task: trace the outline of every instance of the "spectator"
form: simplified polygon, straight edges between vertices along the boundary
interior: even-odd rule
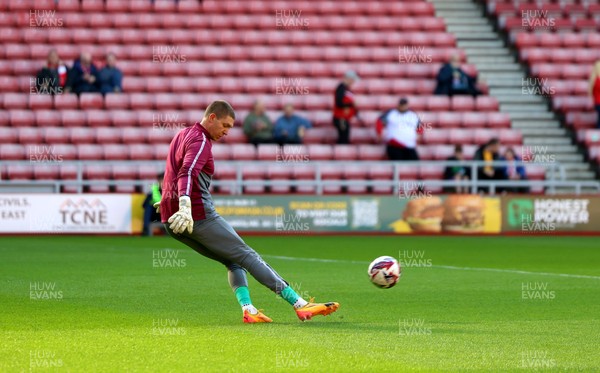
[[[525,168],[520,158],[517,156],[512,148],[507,148],[504,153],[503,160],[509,163],[504,169],[504,178],[508,180],[527,180]],[[530,189],[527,187],[510,187],[505,189],[507,192],[522,193],[527,193]]]
[[[264,104],[261,100],[257,100],[254,104],[253,109],[246,117],[243,123],[243,129],[245,134],[254,145],[262,143],[273,143],[273,126],[272,122],[266,114]]]
[[[78,60],[75,61],[70,75],[70,86],[73,92],[77,94],[84,92],[99,92],[98,81],[98,70],[92,61],[90,53],[83,52]]]
[[[100,90],[102,94],[111,93],[116,92],[114,93],[122,92],[122,72],[116,66],[116,57],[114,53],[108,53],[106,57],[106,65],[100,70],[99,74],[99,78]]]
[[[473,159],[479,161],[485,161],[486,165],[478,167],[478,180],[486,181],[491,180],[505,180],[505,174],[504,167],[494,166],[492,162],[500,160],[499,153],[500,142],[497,138],[493,138],[478,148]],[[485,192],[489,191],[488,187],[482,187],[478,190]],[[501,191],[501,188],[497,188],[498,191]]]
[[[477,78],[469,76],[460,67],[460,57],[456,54],[451,57],[449,62],[442,66],[437,77],[437,85],[434,94],[451,96],[456,95],[471,95],[475,97],[482,93],[477,89],[476,84]]]
[[[459,185],[459,181],[466,181],[470,179],[471,169],[468,165],[458,165],[450,165],[445,168],[444,176],[444,180],[455,180],[458,184],[454,187],[445,187],[444,190],[445,192],[468,193],[469,189],[468,185]],[[464,156],[463,152],[462,145],[455,145],[454,155],[446,160],[456,162],[464,161]]]
[[[596,112],[597,112],[597,129],[600,129],[600,60],[595,63],[589,81],[590,85],[589,90],[590,90],[590,94],[593,98]]]
[[[164,178],[164,173],[159,173],[157,176],[157,182],[152,184],[151,191],[147,194],[142,206],[143,206],[144,210],[144,215],[142,235],[147,236],[152,235],[151,228],[152,222],[156,221],[160,221],[160,215],[153,206],[156,202],[160,202],[162,195],[162,185]]]
[[[337,144],[350,144],[350,120],[358,114],[357,110],[355,106],[354,97],[350,89],[355,82],[360,79],[354,71],[348,71],[344,76],[342,81],[337,87],[335,91],[335,95],[333,115],[333,123],[338,132]]]
[[[377,133],[387,146],[387,155],[390,160],[419,160],[416,148],[418,134],[422,133],[422,124],[417,114],[409,109],[409,104],[407,98],[401,98],[397,107],[388,111],[381,116],[377,122]]]
[[[311,123],[306,119],[293,113],[295,112],[292,104],[286,104],[284,107],[284,113],[275,123],[273,136],[275,141],[281,145],[286,144],[301,144],[303,140],[305,129],[312,127]]]
[[[39,70],[36,76],[36,85],[37,93],[48,94],[59,94],[63,92],[67,82],[68,68],[60,59],[56,49],[51,49],[48,54],[47,59],[46,66]]]

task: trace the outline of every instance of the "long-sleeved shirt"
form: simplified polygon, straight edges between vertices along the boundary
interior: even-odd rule
[[[274,127],[273,136],[276,141],[287,141],[295,143],[299,143],[303,140],[299,135],[299,131],[301,127],[308,128],[312,127],[311,123],[306,119],[297,115],[286,116],[284,115],[276,120]]]
[[[161,221],[166,222],[173,214],[179,210],[179,197],[186,195],[190,197],[192,208],[192,217],[194,221],[210,218],[217,215],[209,189],[214,171],[214,162],[212,154],[212,144],[208,132],[198,122],[194,125],[183,130],[175,136],[170,145],[162,188],[162,198],[160,207]]]
[[[263,114],[259,116],[252,112],[251,111],[245,119],[243,123],[243,130],[246,135],[251,141],[256,140],[267,140],[272,139],[273,135],[273,125],[271,121],[267,115],[263,113]]]

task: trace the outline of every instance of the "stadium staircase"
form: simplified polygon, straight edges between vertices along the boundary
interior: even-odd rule
[[[597,176],[577,145],[573,143],[572,134],[562,125],[557,115],[551,110],[548,98],[535,93],[544,93],[543,89],[527,72],[527,66],[519,63],[515,52],[504,42],[504,38],[496,28],[492,20],[488,19],[485,14],[485,6],[476,0],[429,0],[435,7],[437,16],[443,18],[447,26],[447,31],[455,35],[458,47],[465,51],[468,60],[480,73],[479,78],[486,82],[489,88],[489,94],[497,99],[500,105],[500,112],[507,113],[511,119],[512,128],[520,130],[523,136],[523,146],[526,151],[544,153],[548,156],[553,155],[555,160],[564,165],[567,179],[586,181],[594,180]],[[557,193],[573,193],[573,188],[563,187],[557,189]]]

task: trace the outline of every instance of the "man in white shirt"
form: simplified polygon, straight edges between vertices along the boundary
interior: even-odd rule
[[[419,160],[416,148],[418,134],[422,133],[422,124],[417,114],[409,109],[408,99],[401,98],[397,107],[388,111],[380,117],[377,123],[377,132],[379,136],[387,145],[387,155],[390,160]]]

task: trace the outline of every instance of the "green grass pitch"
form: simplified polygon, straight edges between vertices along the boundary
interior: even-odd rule
[[[288,305],[251,278],[250,287],[254,304],[275,320],[273,324],[245,325],[222,266],[204,258],[169,237],[0,237],[0,372],[41,371],[102,372],[248,371],[261,372],[292,371],[356,372],[451,371],[600,371],[600,245],[595,237],[292,237],[245,237],[247,241],[304,296],[315,296],[317,301],[338,301],[342,305],[336,314],[301,323]],[[381,290],[369,283],[366,273],[368,262],[379,255],[404,256],[403,276],[394,289]]]

